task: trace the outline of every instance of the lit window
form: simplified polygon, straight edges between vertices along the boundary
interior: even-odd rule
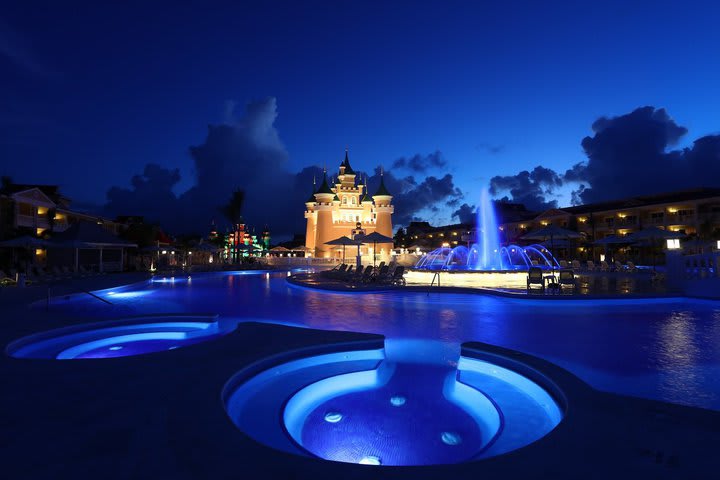
[[[670,250],[675,250],[680,249],[680,240],[678,239],[667,239],[667,249]]]

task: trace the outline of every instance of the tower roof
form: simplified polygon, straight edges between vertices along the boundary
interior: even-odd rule
[[[380,184],[377,190],[373,196],[378,196],[383,195],[388,196],[392,196],[390,192],[387,189],[384,184],[384,177],[381,171],[381,179]]]
[[[315,194],[334,194],[334,193],[329,186],[326,173],[324,173],[323,180],[322,184],[318,190]]]
[[[354,175],[355,173],[353,169],[351,167],[349,161],[348,153],[348,149],[346,149],[345,154],[345,158],[341,165],[345,167],[344,174],[349,174]]]

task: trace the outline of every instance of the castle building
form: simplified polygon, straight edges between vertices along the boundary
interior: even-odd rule
[[[392,238],[392,215],[394,211],[392,196],[387,189],[381,176],[380,185],[374,195],[370,196],[366,185],[360,183],[350,165],[347,149],[344,160],[340,165],[337,180],[329,183],[326,172],[318,190],[313,192],[305,203],[305,217],[307,221],[306,236],[306,247],[309,254],[321,258],[342,257],[341,249],[324,244],[341,236],[353,237],[353,231],[362,230],[367,234],[377,232]],[[377,252],[372,251],[374,245],[362,245],[361,250],[362,256],[377,254],[382,259],[388,260],[393,247],[392,243],[377,245]],[[354,255],[357,247],[350,247],[349,255]]]

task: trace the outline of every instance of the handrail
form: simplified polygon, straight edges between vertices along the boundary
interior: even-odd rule
[[[436,271],[435,273],[434,271],[433,277],[430,284],[427,294],[428,296],[430,292],[430,287],[431,289],[435,282],[436,277],[437,279],[437,286],[440,287],[440,271]]]
[[[84,293],[89,295],[101,301],[110,305],[114,305],[113,303],[99,296],[94,294],[89,291],[82,290],[82,291],[76,293]],[[47,289],[46,306],[46,310],[49,310],[51,297],[51,289],[49,285]]]

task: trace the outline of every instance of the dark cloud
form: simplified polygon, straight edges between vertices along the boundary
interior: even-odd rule
[[[396,159],[393,163],[391,168],[394,170],[405,168],[417,173],[424,173],[433,168],[443,168],[447,165],[447,161],[439,150],[427,155],[423,155],[417,154],[411,157],[403,157]]]
[[[472,205],[468,205],[467,203],[463,203],[457,210],[453,212],[452,217],[458,219],[459,223],[474,224],[477,212],[476,211],[476,206]]]
[[[641,107],[628,114],[610,118],[603,117],[594,122],[592,126],[594,134],[583,139],[581,143],[588,160],[578,179],[588,184],[579,196],[584,203],[601,201],[613,198],[671,190],[689,186],[684,182],[678,182],[678,176],[684,176],[684,172],[678,170],[685,167],[681,152],[667,152],[668,147],[676,144],[687,131],[684,127],[678,126],[665,110],[652,107]]]
[[[549,199],[555,187],[565,183],[578,185],[572,192],[572,205],[605,201],[619,198],[706,186],[717,186],[720,175],[720,135],[710,135],[695,140],[692,147],[679,150],[671,150],[687,132],[686,128],[677,124],[664,109],[647,106],[616,117],[602,117],[592,124],[594,134],[583,139],[581,144],[587,157],[586,161],[577,163],[562,174],[538,166],[532,173],[525,171],[513,176],[494,177],[491,181],[491,193],[509,192],[513,202],[524,202],[528,208],[540,210],[554,204]]]
[[[322,171],[316,166],[308,167],[297,173],[288,172],[288,154],[274,125],[278,113],[274,97],[265,100],[248,104],[242,118],[220,125],[210,125],[205,142],[189,149],[195,165],[195,185],[182,195],[175,195],[172,190],[180,180],[179,172],[149,164],[143,174],[133,177],[130,188],[114,187],[108,191],[104,212],[109,215],[130,214],[143,214],[150,221],[157,221],[169,230],[179,233],[206,233],[212,220],[221,226],[228,224],[220,212],[220,207],[226,203],[235,189],[245,190],[244,221],[260,229],[267,223],[275,236],[287,236],[305,231],[305,220],[302,213],[304,202],[311,193],[313,178],[322,181]],[[424,209],[438,209],[437,205],[461,198],[461,193],[454,185],[452,176],[417,178],[413,175],[397,177],[391,172],[384,172],[385,185],[394,196],[395,211],[394,220],[395,225],[406,225]],[[413,171],[419,168],[443,165],[445,161],[440,151],[426,156],[416,155],[407,159],[405,165]],[[380,168],[376,168],[371,176],[358,171],[358,179],[368,178],[370,194],[375,192],[380,182]],[[234,114],[226,110],[225,114],[228,119],[234,118]],[[329,178],[337,172],[329,172]]]
[[[110,212],[114,215],[122,214],[133,215],[142,215],[152,222],[159,222],[161,219],[169,223],[173,224],[182,216],[177,207],[178,200],[173,191],[174,186],[180,181],[181,177],[178,169],[167,169],[155,164],[147,164],[142,175],[134,175],[131,180],[131,188],[115,187],[110,188],[107,193],[107,203],[104,208],[106,212]]]
[[[563,184],[561,177],[555,171],[541,166],[537,166],[531,171],[522,171],[516,175],[510,176],[496,176],[491,178],[489,191],[491,195],[497,196],[502,192],[509,192],[513,202],[525,204],[528,209],[539,211],[557,207],[557,200],[546,200],[546,195],[552,194],[556,188]],[[506,197],[505,200],[511,200]]]

